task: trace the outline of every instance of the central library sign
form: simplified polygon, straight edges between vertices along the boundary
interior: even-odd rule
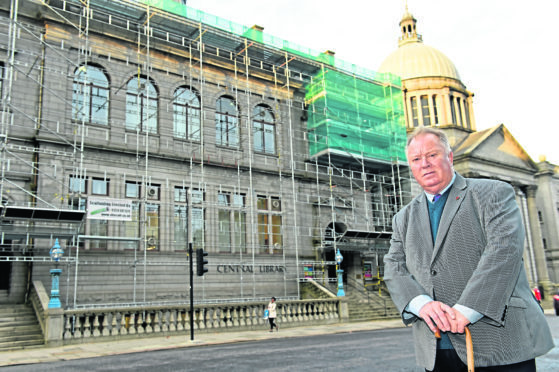
[[[262,273],[267,274],[278,273],[282,273],[287,272],[286,266],[280,265],[254,265],[232,264],[222,264],[217,266],[217,273],[223,274],[230,273]]]

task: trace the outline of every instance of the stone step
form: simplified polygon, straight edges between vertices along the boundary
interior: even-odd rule
[[[41,342],[43,341],[43,337],[39,335],[38,336],[36,332],[32,334],[20,334],[8,336],[1,336],[0,334],[0,344],[13,342],[26,341]]]
[[[39,323],[38,323],[37,319],[21,319],[19,320],[9,320],[1,322],[0,323],[0,330],[2,330],[6,328],[17,327],[23,326],[34,325],[33,324],[38,326]]]
[[[19,349],[44,345],[44,338],[37,318],[31,306],[23,305],[0,305],[0,351],[18,350]]]
[[[38,325],[36,321],[35,323],[24,325],[11,326],[1,327],[0,330],[0,337],[10,335],[12,335],[17,333],[18,335],[23,334],[36,334],[37,332],[37,327]]]
[[[43,340],[42,339],[39,341],[33,340],[13,341],[0,343],[0,352],[3,351],[11,351],[31,348],[35,348],[44,346]]]

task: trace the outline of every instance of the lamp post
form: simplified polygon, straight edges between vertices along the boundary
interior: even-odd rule
[[[343,289],[343,271],[340,266],[342,261],[343,261],[343,257],[338,249],[336,254],[335,257],[337,265],[336,268],[338,283],[338,289],[337,296],[340,297],[344,297],[345,293]]]
[[[55,242],[49,253],[51,260],[55,262],[56,269],[50,269],[50,274],[52,279],[51,296],[48,305],[49,309],[57,308],[61,308],[61,303],[59,297],[59,277],[63,269],[58,269],[58,263],[64,252],[59,243],[58,238],[56,238]]]

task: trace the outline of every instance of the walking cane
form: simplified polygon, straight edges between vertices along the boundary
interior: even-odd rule
[[[467,352],[467,371],[470,372],[474,372],[474,356],[472,338],[471,333],[468,327],[465,327],[466,348]],[[440,339],[441,338],[440,331],[441,330],[437,329],[434,334],[436,338]]]

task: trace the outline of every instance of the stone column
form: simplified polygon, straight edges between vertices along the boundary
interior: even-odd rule
[[[535,286],[537,279],[537,271],[535,265],[535,261],[534,256],[533,249],[528,233],[524,240],[524,251],[523,255],[525,270],[529,281],[531,286]],[[529,224],[527,206],[526,201],[526,197],[524,193],[519,186],[513,184],[515,192],[517,204],[521,212],[522,218],[523,223],[525,228],[528,229]]]
[[[475,131],[476,130],[476,126],[473,108],[473,95],[474,94],[470,93],[467,98],[468,107],[470,119],[470,128]]]
[[[536,266],[538,277],[538,285],[543,286],[544,291],[546,294],[550,293],[551,285],[548,273],[545,252],[543,248],[542,237],[538,215],[535,196],[537,187],[533,186],[529,186],[527,189],[527,206],[530,225],[530,230],[531,234]]]

